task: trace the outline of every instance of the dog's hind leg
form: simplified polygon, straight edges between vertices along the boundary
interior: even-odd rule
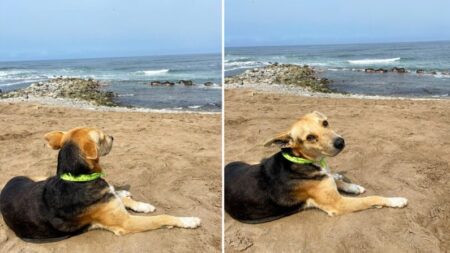
[[[365,188],[357,184],[354,184],[352,183],[346,178],[342,175],[338,173],[333,173],[332,175],[336,183],[338,190],[342,191],[346,193],[354,194],[358,195],[363,193],[365,192]]]
[[[134,211],[137,212],[146,213],[153,212],[157,209],[152,205],[147,203],[136,201],[131,198],[131,196],[130,192],[123,190],[119,190],[121,191],[115,191],[115,192],[119,197],[125,206],[125,207]]]
[[[341,191],[352,194],[361,194],[365,192],[365,188],[359,185],[351,183],[348,183],[341,180],[336,180],[335,183],[336,181],[337,188]]]
[[[307,206],[311,206],[316,207],[326,212],[331,216],[354,212],[376,207],[395,207],[400,208],[407,205],[407,199],[399,197],[390,197],[372,196],[360,198],[340,196],[335,183],[332,177],[310,186],[311,187],[308,191],[309,198],[307,200]]]
[[[130,215],[125,209],[124,205],[118,198],[110,202],[97,205],[91,208],[81,219],[82,223],[91,224],[93,228],[102,228],[113,232],[117,235],[147,231],[157,229],[164,227],[195,228],[200,226],[200,219],[195,217],[177,217],[168,215],[148,216],[140,216]]]

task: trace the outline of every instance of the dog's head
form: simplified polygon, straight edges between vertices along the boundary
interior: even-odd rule
[[[97,170],[99,157],[107,155],[111,151],[114,138],[111,136],[105,134],[100,130],[95,128],[79,127],[80,128],[75,128],[65,132],[63,131],[54,131],[47,133],[44,137],[47,142],[48,146],[56,150],[62,149],[60,153],[64,150],[68,153],[64,156],[75,156],[75,153],[83,159],[92,170]],[[60,156],[58,162],[60,164]],[[77,159],[76,156],[72,159]]]
[[[344,149],[345,143],[343,138],[337,134],[331,129],[326,116],[318,112],[312,112],[302,117],[294,123],[294,125],[286,132],[284,132],[273,138],[265,143],[265,146],[269,146],[275,144],[283,148],[290,148],[295,155],[302,156],[309,159],[318,160],[326,156],[335,156]]]

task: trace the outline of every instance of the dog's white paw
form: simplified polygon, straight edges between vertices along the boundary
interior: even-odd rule
[[[355,184],[353,184],[352,187],[354,191],[355,194],[361,194],[365,192],[366,190],[365,188],[359,185]]]
[[[344,178],[341,174],[335,173],[334,172],[333,177],[335,180],[343,180]]]
[[[133,211],[137,212],[146,213],[153,212],[157,209],[152,205],[147,203],[140,202],[133,207]]]
[[[392,197],[390,198],[389,199],[389,207],[401,208],[406,206],[408,202],[409,201],[405,198],[401,197]]]
[[[182,224],[181,227],[186,228],[196,228],[196,227],[200,226],[201,221],[200,218],[194,217],[181,217],[179,218]]]
[[[123,190],[118,190],[120,191],[115,191],[115,193],[116,193],[118,197],[122,198],[127,197],[131,197],[131,193],[129,191]]]

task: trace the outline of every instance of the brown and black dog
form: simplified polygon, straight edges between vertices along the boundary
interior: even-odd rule
[[[101,177],[102,169],[99,162],[99,158],[108,154],[112,150],[113,136],[105,135],[100,129],[90,128],[76,128],[66,132],[56,131],[46,134],[45,138],[49,146],[54,149],[59,150],[56,176],[41,180],[32,179],[24,176],[16,177],[10,180],[1,191],[0,198],[0,209],[6,224],[20,237],[24,239],[43,239],[62,238],[81,233],[89,229],[101,228],[111,231],[117,235],[146,231],[165,227],[197,228],[200,224],[200,219],[195,217],[176,217],[167,215],[147,216],[139,216],[128,214],[127,208],[137,212],[149,213],[156,209],[151,205],[133,200],[128,191],[117,191]]]
[[[259,223],[274,220],[300,211],[309,207],[315,207],[325,211],[329,216],[339,215],[375,207],[404,207],[407,203],[407,199],[400,197],[392,197],[370,196],[362,198],[342,196],[339,191],[355,194],[362,194],[366,190],[358,185],[345,182],[340,174],[332,174],[324,161],[325,157],[333,157],[340,153],[345,145],[344,139],[333,131],[330,127],[326,116],[318,112],[313,112],[302,117],[287,131],[268,141],[264,146],[276,145],[280,146],[281,151],[268,158],[264,159],[260,164],[251,165],[243,162],[232,162],[225,167],[225,210],[234,218],[245,223]]]

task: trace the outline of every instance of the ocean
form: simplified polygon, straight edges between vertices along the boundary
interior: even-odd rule
[[[296,46],[256,47],[225,48],[225,76],[235,75],[249,68],[260,67],[275,62],[314,66],[319,76],[332,80],[330,87],[339,92],[367,95],[399,96],[412,97],[435,97],[448,98],[450,91],[450,42],[419,42],[413,43],[356,44],[336,45]],[[365,68],[372,68],[377,69],[381,68],[389,70],[395,67],[405,68],[407,72],[403,74],[390,72],[384,73],[365,73]]]
[[[105,90],[112,91],[118,93],[118,102],[125,106],[132,106],[156,109],[202,111],[208,111],[217,112],[221,111],[221,54],[204,54],[202,55],[182,55],[112,58],[60,60],[0,62],[0,88],[3,92],[25,87],[33,83],[47,80],[54,77],[61,76],[85,78],[91,78],[102,81]],[[192,86],[176,85],[170,87],[156,86],[150,86],[149,82],[157,80],[176,82],[180,80],[192,80],[196,85]],[[212,86],[204,86],[205,82],[213,82]]]

